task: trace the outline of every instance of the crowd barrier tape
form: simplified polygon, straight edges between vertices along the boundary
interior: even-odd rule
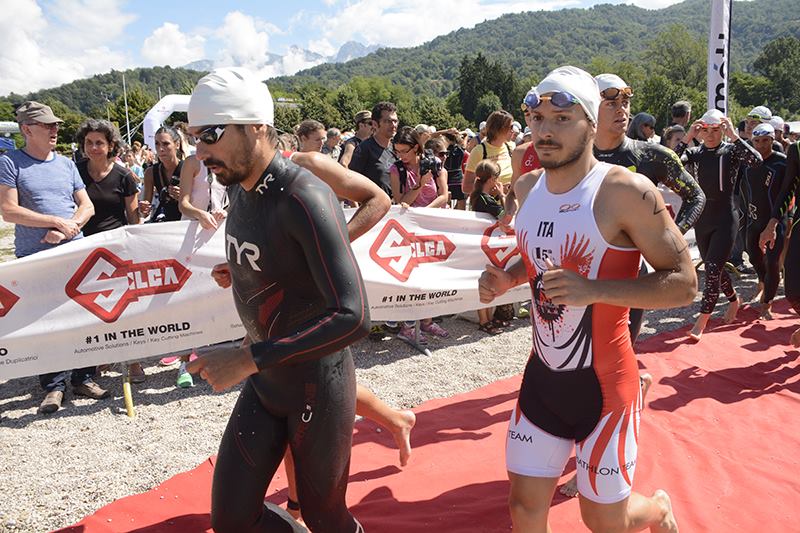
[[[0,264],[0,380],[74,368],[140,359],[167,353],[172,353],[243,337],[245,333],[234,306],[230,289],[220,289],[210,276],[213,265],[225,262],[225,224],[215,231],[201,229],[197,222],[184,221],[124,227],[74,241],[27,257]],[[503,267],[518,255],[515,234],[502,230],[489,215],[446,209],[404,209],[395,205],[379,223],[352,244],[364,279],[373,321],[414,320],[480,308],[477,279],[488,263]],[[510,303],[530,298],[530,290],[525,284],[510,291],[494,303]],[[261,256],[264,261],[281,259]]]

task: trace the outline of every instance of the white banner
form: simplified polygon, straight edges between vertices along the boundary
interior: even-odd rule
[[[138,359],[239,338],[244,335],[229,289],[219,289],[210,276],[212,266],[225,261],[224,226],[214,232],[201,229],[196,222],[176,222],[125,227],[86,238],[18,260],[0,264],[0,380],[65,369]],[[442,209],[402,209],[395,206],[383,220],[353,244],[367,290],[372,320],[412,320],[480,308],[476,280],[488,262],[502,267],[517,254],[515,236],[503,233],[487,215]],[[508,303],[531,298],[528,286],[519,286],[496,303]]]
[[[728,78],[730,59],[730,40],[731,16],[733,0],[711,0],[711,17],[708,50],[707,83],[708,109],[717,109],[727,116],[728,108]]]

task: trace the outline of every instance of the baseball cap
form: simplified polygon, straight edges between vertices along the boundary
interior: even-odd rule
[[[355,124],[358,124],[362,122],[367,120],[371,120],[372,116],[371,111],[367,110],[362,110],[355,114],[354,120]]]
[[[522,129],[520,123],[516,121],[513,122],[512,123],[512,129],[513,131],[519,133]]]
[[[486,127],[486,121],[481,121],[479,125],[479,131],[484,130]]]
[[[769,121],[772,117],[772,113],[770,109],[765,106],[756,106],[748,113],[747,118],[756,118],[762,121]]]
[[[573,66],[562,66],[551,71],[534,89],[538,95],[544,95],[555,92],[567,92],[576,98],[591,122],[597,124],[598,111],[601,97],[597,82],[588,72]]]
[[[753,130],[752,135],[755,137],[765,136],[769,136],[773,138],[775,137],[775,128],[768,123],[763,123],[756,126]]]
[[[630,86],[620,77],[614,74],[608,73],[604,73],[595,77],[600,93],[610,88],[623,89]]]
[[[720,111],[716,109],[712,109],[707,111],[700,119],[703,124],[712,125],[721,124],[724,114]]]
[[[474,137],[477,135],[469,128],[467,128],[462,132],[467,135],[468,138]]]
[[[36,122],[46,124],[63,123],[63,120],[55,116],[51,108],[44,104],[34,101],[26,101],[16,109],[16,121],[21,124],[25,123]]]
[[[219,124],[274,124],[274,104],[267,85],[261,81],[250,71],[241,67],[228,67],[214,70],[199,80],[191,96],[188,109],[189,127],[195,127]]]

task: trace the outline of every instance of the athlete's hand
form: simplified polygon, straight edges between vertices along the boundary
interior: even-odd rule
[[[703,121],[699,119],[692,123],[692,125],[688,128],[687,133],[683,141],[687,145],[698,136],[702,129],[704,125]]]
[[[723,133],[724,134],[734,141],[738,140],[739,138],[736,127],[735,128],[731,121],[728,117],[721,117],[721,125]]]
[[[202,211],[198,216],[199,225],[204,229],[208,230],[213,229],[217,229],[219,225],[219,222],[225,218],[224,213],[216,211],[211,213]]]
[[[773,249],[776,239],[777,239],[776,228],[777,225],[775,219],[771,219],[765,228],[761,233],[759,237],[759,246],[762,252],[762,253],[766,253],[767,244],[771,250]]]
[[[515,286],[513,276],[504,270],[488,263],[486,269],[480,276],[478,285],[480,301],[483,303],[491,303],[495,298],[500,296]]]
[[[230,271],[229,267],[227,263],[222,263],[214,266],[212,269],[211,275],[214,280],[220,287],[224,289],[230,287],[232,283]]]
[[[253,360],[251,350],[247,348],[213,348],[206,352],[199,351],[197,359],[188,363],[186,367],[187,371],[193,374],[199,374],[202,379],[206,380],[215,392],[221,392],[241,382],[249,376],[258,372],[258,368]]]
[[[545,258],[545,263],[548,269],[542,276],[543,287],[547,298],[557,305],[583,306],[591,304],[594,300],[591,295],[591,282],[584,277],[573,271],[555,266],[549,258]]]

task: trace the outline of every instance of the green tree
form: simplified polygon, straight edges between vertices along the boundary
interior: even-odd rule
[[[296,105],[277,105],[275,108],[275,126],[279,129],[285,132],[293,132],[295,127],[303,120],[300,110]]]
[[[121,93],[109,109],[112,122],[116,123],[124,140],[128,142],[127,124],[129,120],[131,130],[130,141],[138,140],[143,143],[143,137],[141,129],[141,125],[147,112],[156,104],[156,96],[146,91],[142,86],[138,85],[129,86],[127,92],[128,116],[128,121],[126,121],[126,116],[125,99]]]
[[[746,107],[753,107],[767,104],[773,90],[773,85],[768,78],[761,76],[743,72],[733,72],[730,77],[729,93],[734,98],[742,105]]]
[[[792,109],[800,108],[800,51],[800,39],[793,37],[781,37],[767,44],[753,64],[755,69],[769,80],[772,86],[770,97],[770,104]]]
[[[490,91],[478,99],[475,112],[476,122],[485,121],[492,112],[502,109],[503,107],[502,103],[497,95]]]
[[[707,43],[689,32],[686,27],[678,24],[673,24],[657,34],[655,38],[650,42],[644,55],[645,60],[651,74],[659,74],[676,83],[699,90],[705,90],[707,75],[705,58],[707,57]]]
[[[343,85],[336,90],[332,95],[332,102],[341,117],[341,123],[336,125],[345,130],[354,127],[353,120],[356,114],[364,108],[364,103],[360,100],[358,92],[349,85]]]
[[[327,91],[323,86],[308,84],[300,92],[299,107],[303,119],[313,119],[322,123],[325,127],[340,126],[343,122],[342,116],[335,106],[327,99]]]

